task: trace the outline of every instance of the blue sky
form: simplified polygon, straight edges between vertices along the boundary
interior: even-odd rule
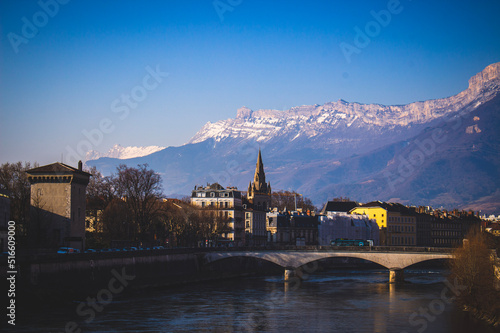
[[[239,0],[119,1],[45,0],[38,1],[2,0],[0,4],[1,47],[0,56],[0,162],[37,161],[42,164],[59,161],[63,153],[65,162],[71,162],[66,155],[89,148],[103,152],[115,144],[177,146],[186,143],[205,123],[234,117],[238,107],[284,109],[299,105],[319,104],[340,99],[365,103],[398,104],[450,96],[467,88],[467,80],[488,65],[500,61],[500,1],[395,1],[261,1]],[[346,57],[340,45],[356,46],[357,51]],[[367,35],[368,41],[357,36],[359,29]],[[378,23],[372,13],[381,15]]]

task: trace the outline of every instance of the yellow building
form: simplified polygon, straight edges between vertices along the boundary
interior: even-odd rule
[[[371,219],[375,219],[380,229],[380,244],[390,246],[394,245],[399,246],[416,246],[416,215],[414,211],[398,203],[388,203],[377,201],[365,204],[355,208],[350,211],[351,214],[365,214]]]
[[[380,229],[388,227],[387,226],[387,217],[388,213],[387,209],[382,207],[383,206],[366,206],[362,205],[364,206],[354,208],[350,212],[351,214],[366,215],[371,219],[377,220],[376,221],[376,222]]]

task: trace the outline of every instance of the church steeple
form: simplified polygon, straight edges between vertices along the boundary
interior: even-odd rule
[[[259,152],[254,176],[254,180],[249,186],[249,196],[253,196],[256,194],[270,194],[270,184],[266,182],[264,167],[263,163],[262,158],[261,150],[259,148]]]
[[[263,163],[262,160],[261,151],[259,148],[259,152],[256,167],[254,178],[254,182],[255,190],[259,192],[267,192],[267,185],[265,179],[265,175]]]
[[[247,197],[252,206],[255,211],[259,211],[263,212],[268,210],[271,204],[271,188],[270,183],[266,183],[264,168],[261,151],[259,148],[259,150],[253,182],[250,182],[247,193]]]

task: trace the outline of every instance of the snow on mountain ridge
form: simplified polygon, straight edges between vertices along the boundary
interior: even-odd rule
[[[86,161],[92,160],[96,160],[100,158],[105,157],[121,159],[127,159],[146,156],[156,152],[165,148],[165,147],[156,146],[152,146],[140,147],[134,146],[124,147],[119,144],[115,144],[109,151],[105,153],[101,153],[94,150],[87,152],[86,157]]]
[[[451,113],[458,111],[474,101],[479,104],[489,101],[498,93],[500,85],[500,63],[496,63],[486,67],[483,71],[473,76],[469,81],[469,87],[455,96],[445,98],[412,103],[404,105],[394,105],[388,106],[377,104],[363,104],[355,102],[351,103],[341,100],[320,105],[306,105],[294,107],[284,111],[264,109],[254,111],[246,107],[238,108],[236,118],[218,121],[214,123],[209,122],[202,127],[188,143],[198,143],[211,138],[218,142],[226,138],[253,139],[260,142],[265,142],[276,136],[289,135],[295,139],[303,135],[311,137],[318,133],[327,132],[343,126],[348,127],[355,126],[369,129],[385,127],[408,126],[414,124],[423,124]]]

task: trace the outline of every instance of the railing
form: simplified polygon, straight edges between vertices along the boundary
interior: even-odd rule
[[[244,247],[207,247],[185,248],[174,248],[128,251],[66,254],[48,253],[19,253],[17,257],[17,262],[53,261],[58,262],[65,261],[69,259],[76,260],[91,260],[103,258],[123,258],[135,256],[144,256],[178,254],[190,254],[216,252],[242,252],[246,251],[251,252],[284,251],[319,252],[373,252],[416,253],[452,253],[453,248],[417,247],[389,246],[343,246],[339,247],[335,246],[304,246],[282,245],[268,245],[264,246]],[[7,262],[7,260],[2,260],[1,265]]]
[[[285,251],[324,252],[409,252],[424,252],[447,253],[453,252],[454,248],[424,247],[392,246],[305,246],[283,245],[280,246],[276,245],[265,245],[267,246],[249,247],[212,248],[198,248],[199,252],[220,251],[218,252],[239,251]]]

